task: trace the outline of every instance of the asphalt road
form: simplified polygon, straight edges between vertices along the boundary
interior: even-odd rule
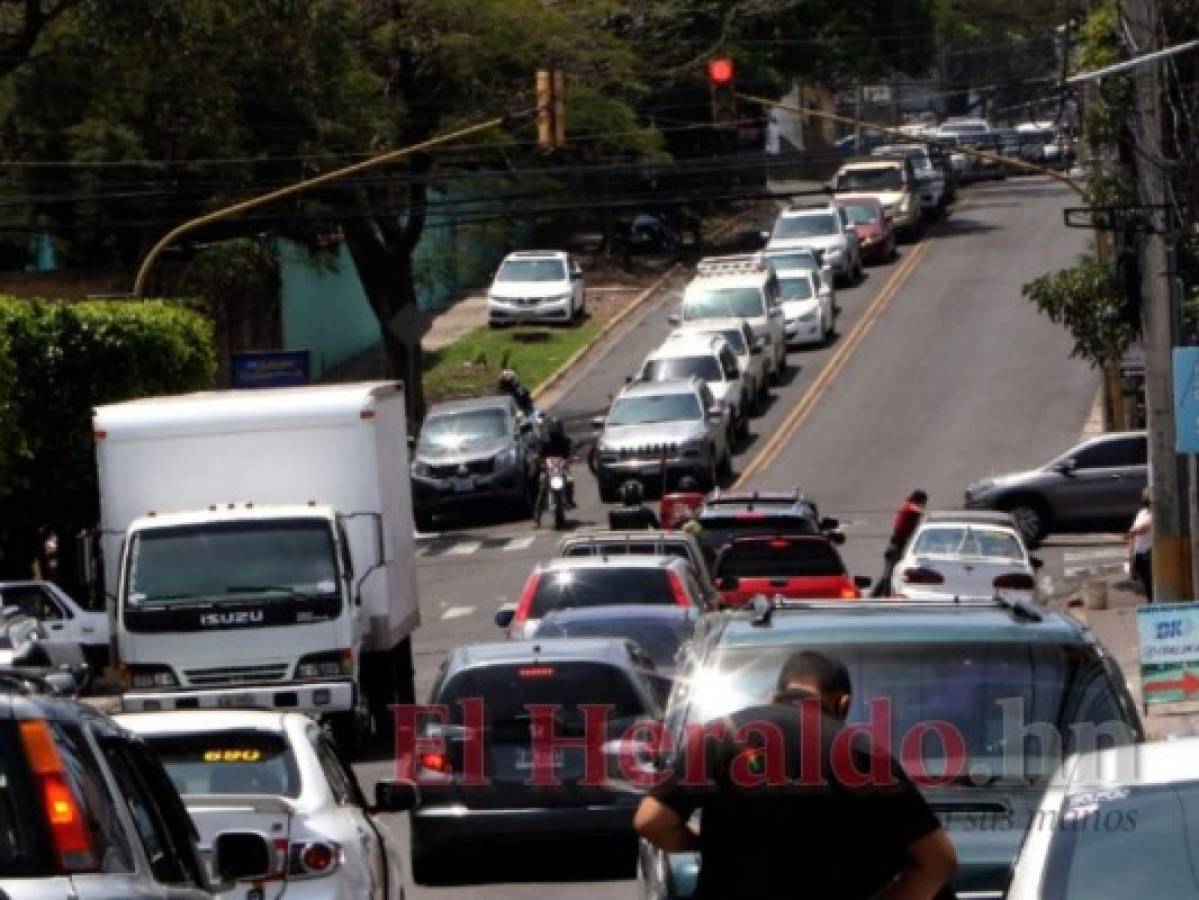
[[[820,500],[822,513],[842,517],[849,539],[842,551],[852,572],[877,575],[890,517],[904,495],[918,486],[930,492],[933,507],[959,507],[964,487],[977,476],[1042,462],[1077,439],[1094,401],[1099,379],[1084,363],[1069,358],[1070,340],[1019,296],[1023,282],[1069,263],[1085,247],[1086,233],[1063,228],[1060,209],[1072,201],[1068,190],[1039,177],[978,186],[961,192],[957,209],[920,244],[906,247],[899,262],[870,269],[863,284],[838,290],[840,339],[827,349],[791,352],[792,371],[734,462],[748,485],[774,489],[798,486]],[[494,522],[485,526],[455,529],[422,541],[418,567],[424,622],[416,637],[417,693],[423,699],[447,650],[459,644],[501,638],[492,618],[500,603],[516,598],[533,563],[552,554],[558,535],[534,531],[525,522]],[[529,845],[489,854],[472,847],[463,853],[463,877],[473,884],[431,890],[407,886],[409,898],[623,898],[636,896],[626,868],[602,858],[593,846],[573,853]],[[617,341],[563,387],[553,407],[576,438],[589,436],[589,418],[605,410],[609,398],[669,329],[667,317],[677,304],[685,275],[679,276],[629,322]],[[1046,563],[1043,575],[1056,588],[1088,565],[1104,565],[1120,553],[1107,537],[1053,541],[1040,552]],[[604,527],[606,518],[586,466],[577,466],[576,528]],[[388,771],[387,762],[357,766],[365,788]],[[394,816],[388,822],[406,844],[404,816]],[[800,406],[806,411],[793,432],[783,427]]]

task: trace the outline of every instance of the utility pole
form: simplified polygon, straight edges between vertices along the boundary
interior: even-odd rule
[[[1175,344],[1175,325],[1166,237],[1171,223],[1166,211],[1165,171],[1162,147],[1161,86],[1157,64],[1145,64],[1136,70],[1136,121],[1132,130],[1138,149],[1136,168],[1140,202],[1145,208],[1144,220],[1150,224],[1141,255],[1143,329],[1146,354],[1146,400],[1153,511],[1153,576],[1155,601],[1185,601],[1193,599],[1190,568],[1189,505],[1185,495],[1186,475],[1176,445],[1172,375],[1172,349]],[[1158,49],[1158,10],[1156,0],[1139,0],[1127,4],[1128,34],[1137,55]]]

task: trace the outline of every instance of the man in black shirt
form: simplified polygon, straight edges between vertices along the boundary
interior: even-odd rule
[[[642,801],[633,822],[639,835],[667,852],[698,851],[702,856],[696,899],[724,898],[841,900],[939,900],[955,896],[947,886],[956,866],[956,854],[940,823],[901,767],[889,756],[841,734],[851,700],[848,670],[839,662],[814,652],[797,652],[783,665],[773,702],[705,725],[699,753],[684,742],[671,775]],[[699,834],[687,823],[696,810],[703,811]]]

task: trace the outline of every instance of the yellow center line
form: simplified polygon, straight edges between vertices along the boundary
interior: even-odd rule
[[[832,356],[763,448],[739,475],[733,488],[744,488],[747,480],[775,461],[784,446],[818,402],[866,334],[904,284],[932,243],[927,237],[909,252],[883,288],[839,344]]]

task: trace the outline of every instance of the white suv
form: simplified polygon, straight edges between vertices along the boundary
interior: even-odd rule
[[[814,251],[821,266],[827,265],[837,277],[847,280],[860,279],[863,273],[859,242],[855,230],[842,209],[835,205],[816,207],[803,207],[786,210],[780,214],[769,237],[766,251],[806,247]]]
[[[558,251],[520,251],[507,255],[497,270],[488,292],[488,321],[490,326],[527,321],[571,322],[585,311],[585,287],[582,269],[569,253]]]
[[[671,317],[672,324],[684,324],[717,318],[742,318],[749,324],[755,335],[766,339],[767,370],[770,380],[776,382],[786,367],[786,342],[783,325],[783,312],[779,302],[779,291],[775,270],[759,254],[703,258],[697,265],[695,278],[686,286],[680,315]]]
[[[751,402],[750,388],[739,364],[737,356],[728,342],[720,335],[684,335],[667,337],[660,347],[646,358],[637,376],[636,381],[657,382],[698,377],[706,383],[716,401],[729,411],[729,438],[731,444],[735,436],[748,434],[748,413]]]

